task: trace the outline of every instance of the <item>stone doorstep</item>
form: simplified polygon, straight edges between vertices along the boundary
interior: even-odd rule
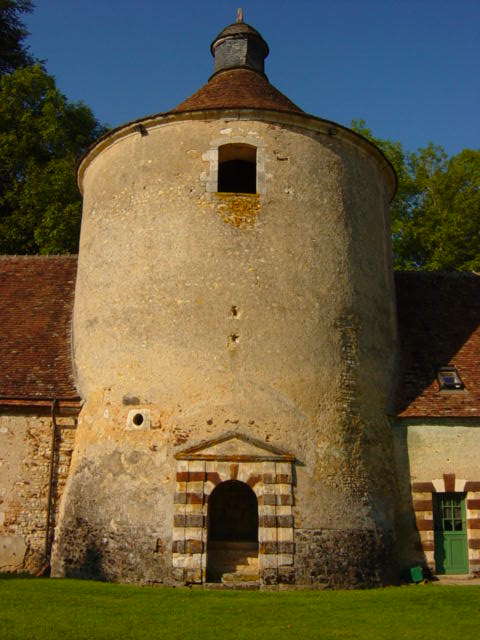
[[[247,581],[252,581],[250,576],[254,576],[253,580],[259,580],[259,571],[258,567],[245,565],[243,566],[224,567],[220,568],[217,567],[210,571],[210,574],[214,580],[223,581],[225,580],[230,581],[234,580]]]
[[[229,562],[234,561],[238,559],[245,559],[245,561],[249,560],[258,561],[258,554],[252,554],[240,552],[228,552],[224,553],[219,551],[214,554],[215,559],[219,564],[223,561]]]
[[[259,582],[260,578],[259,573],[248,573],[234,572],[232,573],[225,573],[222,575],[221,582],[224,584],[240,583],[244,583]]]
[[[435,575],[431,583],[435,585],[455,585],[472,586],[476,586],[480,585],[480,578],[472,574],[461,574],[459,575],[450,574],[446,575]]]
[[[213,549],[208,549],[207,553],[213,554],[215,557],[219,557],[223,556],[228,557],[258,557],[258,550],[253,550],[245,549],[247,550],[239,549],[219,549],[211,550]]]
[[[261,588],[260,582],[259,582],[233,583],[207,583],[192,585],[188,588],[196,589],[219,590],[260,590]]]
[[[225,573],[239,573],[258,572],[259,566],[258,561],[253,562],[248,562],[245,564],[240,564],[234,565],[229,571],[228,566],[224,572]]]
[[[289,584],[266,585],[262,585],[259,580],[258,582],[234,583],[206,583],[189,585],[187,588],[199,590],[199,589],[212,590],[250,590],[273,591],[316,591],[328,589],[329,585],[326,583],[320,583],[315,585],[311,584],[287,585]]]
[[[220,577],[227,574],[259,574],[259,569],[258,565],[235,565],[231,566],[214,567],[212,573]]]
[[[229,561],[218,561],[210,570],[212,577],[214,576],[223,582],[250,582],[259,580],[259,565],[257,557],[246,557],[242,554],[240,558],[233,558]]]
[[[258,542],[246,542],[224,541],[208,541],[208,550],[215,550],[222,549],[220,550],[243,551],[249,551],[258,552]]]
[[[259,562],[257,557],[248,557],[242,556],[239,558],[238,556],[231,558],[219,558],[215,563],[215,569],[220,570],[229,570],[230,572],[234,571],[239,570],[244,567],[258,568]]]
[[[254,542],[236,542],[218,541],[209,544],[209,551],[213,552],[214,558],[209,570],[211,576],[225,584],[242,583],[249,583],[259,581],[259,573],[258,544]]]
[[[255,552],[255,554],[232,552],[224,553],[220,552],[216,552],[214,555],[215,559],[220,563],[224,560],[228,562],[232,561],[236,561],[238,559],[245,559],[245,561],[251,560],[256,562],[258,560],[258,556]]]

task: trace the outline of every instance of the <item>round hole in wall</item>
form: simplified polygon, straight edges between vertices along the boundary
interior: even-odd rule
[[[133,417],[133,422],[136,426],[140,426],[144,421],[144,416],[140,413],[136,413]]]

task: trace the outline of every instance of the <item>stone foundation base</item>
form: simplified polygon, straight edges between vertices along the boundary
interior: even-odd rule
[[[375,530],[312,530],[300,529],[295,531],[295,584],[323,584],[328,588],[366,588],[382,586],[395,583],[398,579],[394,560],[393,537],[392,532]]]
[[[130,527],[114,532],[87,523],[79,518],[72,528],[64,528],[60,537],[55,546],[52,558],[52,576],[143,584],[163,583],[166,574],[165,557],[165,544],[155,536],[154,532],[142,527],[136,529]]]
[[[258,583],[261,588],[291,587],[314,588],[367,588],[383,586],[398,581],[393,551],[393,537],[391,532],[371,530],[301,530],[295,530],[294,565],[266,567],[261,570]],[[159,541],[156,548],[152,547],[153,532],[139,530],[134,533],[130,530],[116,533],[96,530],[79,520],[57,546],[52,574],[59,576],[149,584],[161,582],[165,584],[189,584],[202,582],[200,574],[193,576],[190,569],[184,567],[170,568],[171,557],[168,551],[168,544]]]

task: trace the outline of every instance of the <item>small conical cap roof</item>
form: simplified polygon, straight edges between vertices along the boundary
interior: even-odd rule
[[[223,29],[212,42],[210,49],[212,54],[215,55],[215,45],[220,41],[228,37],[253,37],[260,41],[263,45],[265,50],[264,58],[268,56],[269,50],[268,44],[257,30],[247,23],[237,21]]]

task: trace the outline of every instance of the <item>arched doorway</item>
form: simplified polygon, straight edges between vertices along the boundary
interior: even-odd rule
[[[248,485],[236,480],[229,480],[219,484],[209,496],[208,507],[207,575],[207,582],[249,581],[258,579],[258,503],[256,495]]]

